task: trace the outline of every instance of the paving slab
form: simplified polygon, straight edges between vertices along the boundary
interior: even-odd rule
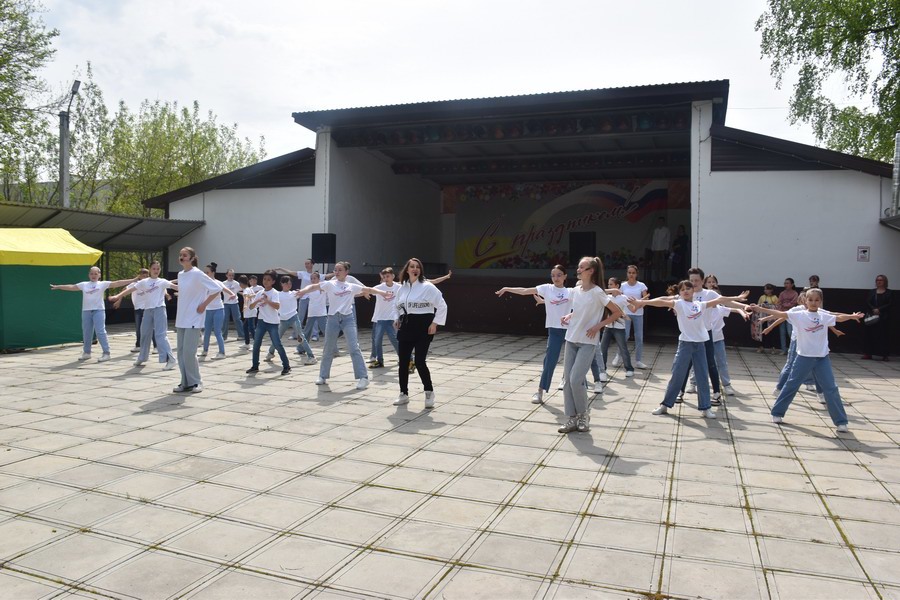
[[[651,416],[668,380],[675,344],[645,343],[645,361],[651,367],[626,380],[622,369],[609,368],[611,380],[601,394],[591,394],[591,432],[561,436],[555,430],[564,418],[560,391],[550,390],[543,405],[532,405],[545,343],[540,338],[440,332],[428,357],[438,395],[434,410],[425,410],[419,378],[411,376],[411,404],[395,408],[396,363],[372,372],[369,390],[355,390],[348,356],[337,357],[328,386],[314,386],[318,368],[297,366],[287,378],[274,371],[247,378],[249,356],[230,340],[224,360],[202,360],[203,393],[172,394],[178,375],[150,365],[131,368],[131,327],[110,327],[114,361],[78,363],[76,344],[0,356],[0,596],[15,598],[359,598],[624,599],[638,596],[772,599],[833,597],[900,600],[900,366],[836,354],[831,357],[850,420],[850,433],[838,434],[815,395],[801,390],[781,426],[771,423],[772,392],[782,359],[737,348],[727,349],[736,395],[727,397],[715,421],[700,418],[692,394],[668,416]]]

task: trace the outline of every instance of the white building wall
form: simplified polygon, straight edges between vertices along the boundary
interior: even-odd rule
[[[317,148],[329,147],[328,174],[328,231],[336,234],[337,260],[350,260],[354,274],[377,273],[384,264],[399,267],[412,255],[426,262],[441,262],[443,255],[441,243],[442,238],[440,190],[436,184],[416,177],[395,175],[387,161],[363,149],[357,148],[341,148],[320,139],[328,133],[320,133]]]
[[[177,254],[181,247],[190,246],[196,250],[202,266],[214,260],[223,274],[230,266],[240,273],[259,273],[271,267],[302,268],[304,259],[311,254],[311,233],[325,231],[325,215],[323,194],[317,185],[305,187],[215,190],[173,202],[169,209],[169,217],[175,219],[203,219],[207,223],[169,248],[169,269],[178,270]]]
[[[891,180],[853,171],[719,172],[707,171],[699,176],[699,231],[692,232],[697,254],[694,261],[708,273],[715,273],[723,284],[760,286],[767,282],[780,286],[785,277],[793,277],[799,286],[805,285],[809,274],[819,274],[823,288],[865,289],[874,287],[874,277],[884,272],[891,282],[900,282],[900,233],[879,224],[881,206],[890,193]],[[858,246],[869,246],[871,250],[869,262],[857,262]]]

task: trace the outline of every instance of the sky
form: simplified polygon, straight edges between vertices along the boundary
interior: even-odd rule
[[[726,125],[812,145],[812,128],[787,122],[793,74],[788,74],[780,91],[770,72],[770,61],[762,56],[755,22],[765,9],[764,0],[592,0],[378,0],[254,0],[43,0],[45,24],[61,31],[54,44],[58,52],[42,74],[54,89],[65,90],[88,62],[111,110],[123,99],[133,110],[144,100],[176,101],[183,106],[198,100],[203,111],[212,110],[222,124],[237,124],[239,135],[255,140],[264,135],[268,158],[315,145],[315,135],[292,121],[291,112],[429,101],[722,79],[731,80]]]

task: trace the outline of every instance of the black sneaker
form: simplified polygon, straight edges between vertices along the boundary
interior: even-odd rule
[[[676,398],[675,403],[678,404],[683,403],[683,393],[679,393]]]
[[[246,373],[249,374],[253,374],[259,372],[259,368],[254,366],[246,370]]]
[[[291,368],[289,365],[288,367],[284,367],[281,373],[281,375],[286,375],[290,373],[292,369]]]

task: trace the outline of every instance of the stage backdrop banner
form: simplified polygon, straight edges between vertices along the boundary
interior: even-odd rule
[[[689,225],[689,180],[630,180],[622,182],[566,182],[463,186],[446,186],[442,192],[444,212],[456,214],[456,267],[461,268],[551,268],[554,264],[573,265],[568,254],[570,232],[596,232],[598,252],[608,269],[624,269],[627,264],[642,264],[659,216],[665,217],[673,239],[678,225]]]

